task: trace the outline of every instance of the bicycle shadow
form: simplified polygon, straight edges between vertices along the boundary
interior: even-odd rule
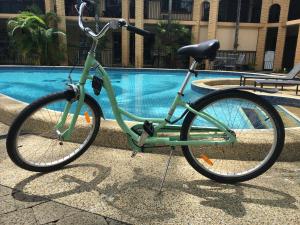
[[[99,185],[102,181],[109,177],[112,169],[98,164],[78,164],[65,167],[60,175],[57,179],[62,181],[67,184],[75,184],[73,189],[45,195],[39,195],[26,193],[26,186],[47,174],[36,174],[29,177],[16,184],[14,188],[20,191],[14,194],[14,198],[21,201],[40,201],[45,198],[53,200],[75,194],[95,191],[99,193],[99,201],[104,201],[112,207],[119,210],[125,214],[135,218],[144,219],[170,219],[175,217],[176,212],[170,204],[178,204],[176,197],[178,192],[187,195],[192,195],[193,198],[197,198],[202,206],[221,210],[227,214],[239,218],[245,216],[247,212],[244,204],[250,203],[262,206],[276,207],[294,209],[299,209],[296,205],[296,199],[292,196],[286,193],[273,189],[246,183],[235,185],[220,184],[209,180],[177,181],[166,181],[162,194],[158,194],[158,189],[160,182],[160,178],[146,175],[141,168],[133,168],[134,175],[132,181],[126,183],[121,185],[117,184],[110,185],[100,188]],[[68,169],[81,168],[87,168],[90,167],[97,170],[94,178],[89,181],[85,181],[76,177],[72,174],[68,174]]]
[[[148,199],[142,195],[139,195],[138,201],[136,201],[136,194],[133,190],[137,189],[138,190],[143,188],[149,191],[155,191],[156,193],[154,200],[163,203],[164,199],[169,193],[175,192],[183,192],[197,198],[201,199],[199,203],[203,206],[222,210],[224,212],[234,217],[242,217],[246,215],[246,209],[244,205],[246,203],[250,203],[265,206],[295,209],[299,209],[296,205],[296,199],[292,196],[286,193],[277,190],[251,184],[247,184],[245,183],[233,185],[216,183],[216,182],[209,180],[196,180],[187,182],[183,181],[166,181],[162,194],[158,194],[158,189],[160,182],[159,178],[147,176],[142,173],[142,169],[138,168],[134,169],[135,174],[134,181],[127,184],[119,188],[118,194],[119,192],[118,198],[128,198],[127,202],[131,202],[128,208],[125,206],[120,204],[120,206],[114,204],[115,207],[122,211],[132,213],[134,208],[139,208],[140,205],[146,206]],[[109,188],[107,191],[112,194],[112,190],[116,191],[118,187],[116,186],[113,188]],[[168,200],[164,208],[162,205],[160,210],[168,207],[166,206],[170,203]],[[253,195],[249,197],[245,195],[245,191],[248,195],[252,193]],[[150,207],[143,211],[151,211]],[[136,213],[131,215],[137,217]]]
[[[70,190],[63,190],[60,192],[43,195],[32,194],[25,191],[27,186],[31,183],[36,181],[36,180],[49,175],[55,173],[57,172],[45,173],[38,173],[31,176],[21,181],[14,186],[14,189],[19,191],[14,194],[14,198],[20,201],[25,201],[30,202],[41,201],[47,199],[53,200],[67,196],[84,192],[96,190],[98,185],[109,176],[111,172],[111,168],[105,167],[101,165],[97,164],[72,164],[74,165],[69,165],[60,170],[60,175],[55,180],[60,180],[67,184],[68,183],[77,183],[76,187]],[[87,181],[82,180],[68,174],[69,170],[75,169],[73,168],[80,168],[81,170],[84,168],[93,168],[98,171],[93,172],[93,177],[91,180]],[[46,188],[45,185],[41,188]]]

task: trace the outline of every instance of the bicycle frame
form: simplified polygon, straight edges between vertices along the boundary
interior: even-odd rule
[[[214,144],[227,144],[235,142],[236,138],[224,124],[204,112],[199,112],[193,109],[188,103],[184,102],[182,98],[184,90],[192,74],[189,71],[180,90],[174,100],[166,117],[167,118],[145,118],[134,115],[122,109],[118,105],[113,88],[109,77],[107,73],[97,60],[96,61],[94,51],[90,51],[86,59],[82,75],[78,84],[78,86],[80,93],[75,113],[73,115],[69,128],[61,133],[60,132],[62,140],[69,140],[71,136],[82,106],[84,101],[85,93],[85,85],[87,80],[93,78],[89,75],[89,71],[92,67],[96,69],[96,75],[103,79],[103,87],[106,91],[111,104],[112,110],[118,125],[120,126],[124,133],[128,134],[133,140],[137,142],[140,136],[134,132],[131,128],[129,128],[122,117],[124,115],[137,122],[143,122],[148,121],[154,123],[154,135],[146,139],[144,144],[154,145],[161,144],[170,146]],[[193,127],[191,131],[198,131],[196,136],[198,140],[190,140],[184,141],[180,140],[179,136],[162,137],[158,137],[157,133],[163,130],[163,132],[174,132],[174,127],[179,131],[181,126],[169,126],[168,125],[177,107],[182,106],[189,111],[212,123],[216,128]],[[66,105],[62,116],[56,126],[58,132],[63,127],[66,122],[67,116],[70,110],[72,102],[66,103]],[[190,71],[194,70],[197,64],[195,61],[191,66]],[[207,140],[210,138],[222,138],[225,140]],[[202,130],[204,134],[200,134]]]

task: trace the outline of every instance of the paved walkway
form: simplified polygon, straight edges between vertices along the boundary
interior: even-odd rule
[[[2,180],[0,176],[0,224],[3,225],[9,224],[16,225],[27,224],[38,225],[43,224],[56,225],[72,225],[76,224],[95,225],[93,224],[102,225],[126,225],[126,223],[115,220],[77,208],[63,204],[58,203],[49,198],[46,198],[42,196],[31,196],[15,188],[8,187],[1,184]],[[8,128],[0,123],[0,163],[6,159],[7,157],[5,150],[5,139]]]
[[[154,154],[144,154],[132,159],[129,151],[97,147],[92,147],[81,157],[63,170],[47,174],[33,173],[19,169],[7,158],[5,150],[5,140],[0,138],[0,224],[124,224],[116,221],[121,221],[131,224],[184,224],[188,225],[205,224],[299,224],[300,218],[300,162],[289,163],[285,162],[278,162],[273,168],[263,175],[251,181],[236,185],[228,185],[218,184],[207,179],[200,175],[191,168],[183,157],[176,156],[172,159],[171,166],[163,193],[158,195],[159,184],[167,156]],[[0,136],[6,133],[7,127],[0,124]]]
[[[14,225],[29,224],[35,225],[44,224],[70,225],[78,224],[91,225],[95,224],[100,225],[118,225],[127,224],[118,221],[95,214],[78,209],[62,204],[57,203],[51,200],[41,197],[34,197],[28,196],[21,191],[16,190],[0,185],[0,224],[3,225],[10,224]]]

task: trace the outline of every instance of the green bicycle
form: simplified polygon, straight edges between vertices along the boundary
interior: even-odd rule
[[[183,154],[191,166],[202,175],[219,182],[228,183],[242,182],[256,177],[268,170],[275,162],[283,149],[285,133],[283,123],[278,113],[272,105],[261,97],[243,89],[247,89],[268,92],[264,89],[245,87],[226,89],[213,92],[192,103],[184,102],[184,91],[192,75],[196,73],[196,66],[204,60],[213,60],[220,46],[218,40],[212,40],[195,45],[185,46],[179,49],[177,53],[192,57],[194,61],[188,71],[184,81],[173,102],[165,118],[143,118],[132,114],[119,107],[108,74],[95,58],[95,51],[99,40],[110,29],[118,29],[123,27],[132,32],[142,35],[148,35],[149,32],[130,25],[123,19],[110,20],[97,35],[89,28],[84,26],[82,22],[82,15],[86,5],[84,1],[79,8],[79,27],[94,41],[88,54],[80,80],[78,84],[70,84],[67,90],[44,97],[30,104],[20,113],[11,126],[7,138],[7,148],[9,156],[15,164],[24,169],[39,172],[47,172],[59,169],[73,161],[86,151],[96,138],[99,130],[101,117],[105,118],[100,106],[95,99],[85,92],[85,85],[87,80],[92,80],[92,84],[95,94],[100,94],[102,87],[106,90],[116,121],[128,138],[128,143],[133,151],[133,156],[149,147],[162,146],[171,146],[171,151],[164,175],[164,180],[166,175],[172,153],[176,146],[181,146]],[[179,118],[173,118],[174,112],[179,106],[186,109]],[[125,116],[137,122],[133,127],[129,127],[124,120]],[[96,72],[93,77],[89,73],[92,68]]]

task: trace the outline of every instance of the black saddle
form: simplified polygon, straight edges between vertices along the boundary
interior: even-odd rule
[[[193,58],[198,62],[200,63],[201,61],[205,59],[214,60],[216,56],[217,52],[220,47],[220,44],[218,40],[209,40],[199,44],[191,45],[184,46],[179,49],[178,49],[177,53],[181,55],[189,56]]]

